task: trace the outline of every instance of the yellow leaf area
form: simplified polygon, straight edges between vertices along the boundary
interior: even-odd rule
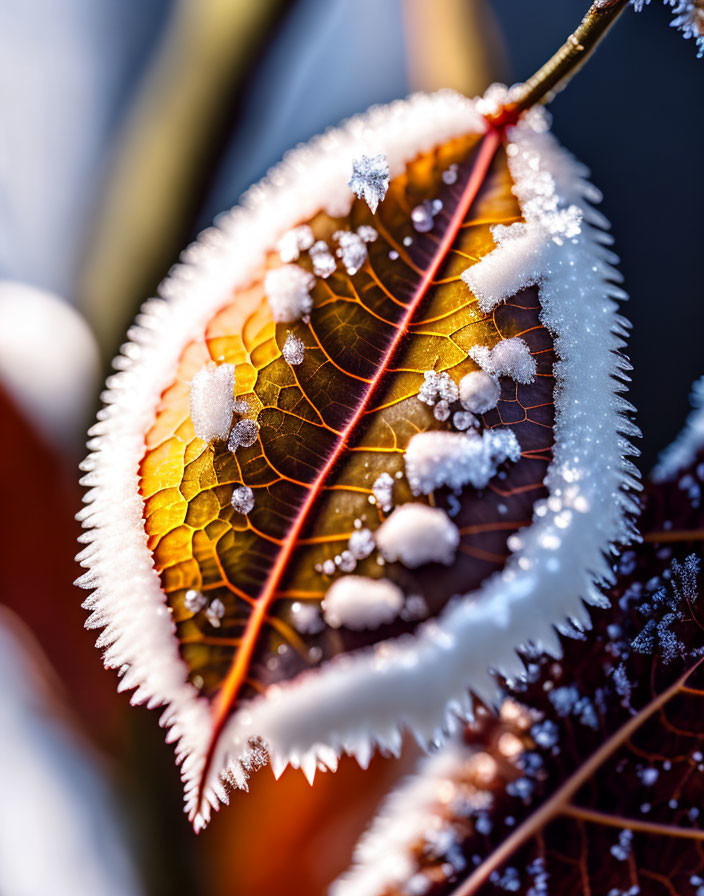
[[[553,345],[540,320],[537,290],[528,288],[490,314],[483,314],[459,274],[494,248],[491,225],[522,220],[502,145],[489,155],[477,183],[483,138],[472,134],[420,155],[392,183],[375,216],[357,199],[346,218],[333,219],[322,212],[306,223],[334,250],[333,232],[371,224],[378,233],[359,272],[350,277],[341,262],[329,279],[316,279],[310,318],[288,325],[273,322],[263,287],[265,269],[282,264],[273,250],[246,289],[239,289],[183,353],[172,385],[164,392],[139,470],[149,545],[177,630],[182,655],[196,688],[233,706],[330,658],[415,629],[419,618],[402,618],[369,632],[320,625],[320,631],[296,631],[296,603],[319,605],[332,582],[344,573],[335,564],[356,527],[377,528],[386,515],[373,500],[372,485],[382,472],[394,477],[393,502],[425,501],[448,509],[462,536],[453,565],[430,564],[414,569],[381,561],[376,551],[357,563],[353,574],[393,580],[407,597],[422,596],[430,616],[437,615],[454,595],[471,591],[506,562],[506,538],[531,519],[534,501],[545,494],[543,481],[553,442]],[[527,342],[537,363],[538,377],[528,386],[504,378],[499,406],[482,417],[481,427],[511,426],[523,451],[517,463],[503,465],[486,490],[465,488],[459,499],[443,489],[428,497],[413,497],[404,475],[404,451],[414,433],[452,429],[452,417],[441,423],[417,396],[426,370],[447,371],[456,382],[478,366],[468,358],[468,349],[519,335]],[[189,415],[189,382],[208,361],[236,365],[236,396],[247,401],[260,430],[256,443],[231,453],[224,443],[207,444],[196,437]],[[189,588],[225,605],[220,625],[213,625],[205,608],[193,613],[183,603]],[[424,200],[443,202],[428,233],[415,232],[410,211]],[[306,345],[303,363],[291,367],[281,353],[290,332]],[[243,483],[254,491],[254,508],[246,516],[231,506],[233,490]],[[457,181],[445,184],[441,174],[456,165]],[[312,271],[307,252],[296,263]]]

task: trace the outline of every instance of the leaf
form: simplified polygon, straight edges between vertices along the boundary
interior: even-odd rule
[[[702,481],[704,452],[691,438],[688,461],[668,478],[649,484],[643,504],[644,542],[617,560],[617,580],[610,590],[611,609],[591,611],[593,631],[578,639],[564,639],[561,660],[544,655],[526,657],[528,683],[511,685],[499,719],[481,713],[459,743],[427,762],[419,777],[395,795],[356,851],[358,866],[332,888],[333,896],[390,896],[403,893],[464,895],[495,892],[601,894],[696,893],[704,880],[702,797],[704,742],[702,715],[704,640],[704,609],[701,599],[702,508],[698,490]],[[701,409],[689,425],[689,434],[701,423]],[[383,855],[386,863],[374,865],[374,858]]]
[[[119,669],[136,702],[168,705],[164,717],[183,767],[187,812],[199,828],[226,793],[223,781],[244,788],[249,772],[270,758],[276,775],[290,763],[312,776],[347,751],[365,765],[375,746],[396,753],[405,726],[424,743],[441,740],[471,708],[467,685],[488,701],[497,695],[489,665],[512,675],[520,666],[514,647],[525,640],[557,646],[551,624],[585,616],[582,601],[602,601],[594,582],[611,574],[603,555],[611,543],[629,540],[635,469],[626,461],[629,405],[620,398],[625,322],[616,313],[617,275],[583,170],[554,142],[543,114],[533,113],[507,134],[487,124],[479,112],[495,109],[505,95],[495,90],[482,102],[443,93],[376,110],[290,156],[233,216],[202,237],[142,314],[113,376],[86,465],[88,549],[82,555],[92,625],[104,626],[105,664]],[[491,378],[484,376],[485,411],[471,416],[456,398],[460,380],[482,366],[500,386],[498,405]],[[384,194],[386,155],[391,175],[388,193],[375,214],[347,188],[348,176],[369,177],[372,204]],[[395,505],[403,510],[384,538],[377,530]]]

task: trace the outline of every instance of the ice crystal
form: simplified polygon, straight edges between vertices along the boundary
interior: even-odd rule
[[[378,233],[375,228],[370,225],[362,225],[357,228],[357,234],[362,238],[365,243],[375,242],[378,237]]]
[[[473,430],[466,433],[445,432],[433,431],[418,433],[412,437],[405,454],[406,474],[413,494],[427,494],[444,485],[454,489],[459,489],[468,484],[478,488],[485,487],[497,471],[499,465],[507,460],[515,462],[520,457],[520,447],[514,433],[509,428],[498,428],[485,431],[481,436]]]
[[[338,257],[342,260],[348,274],[352,276],[357,273],[364,263],[367,257],[367,247],[363,238],[356,232],[339,230],[334,233],[333,237],[338,243],[339,247],[336,253]]]
[[[419,390],[418,397],[420,401],[431,406],[435,405],[439,401],[443,401],[446,403],[453,403],[459,398],[459,391],[457,385],[447,372],[437,372],[433,370],[424,371],[424,381]]]
[[[433,415],[438,421],[443,422],[449,419],[451,411],[449,404],[446,400],[441,400],[434,406]]]
[[[458,176],[458,167],[456,163],[454,163],[449,166],[449,168],[443,171],[441,177],[442,181],[447,185],[452,185],[457,182]]]
[[[373,533],[367,528],[361,528],[354,531],[350,536],[348,544],[348,549],[355,559],[360,560],[365,558],[371,554],[375,547],[375,539]]]
[[[235,409],[234,387],[235,383],[235,367],[231,364],[221,364],[217,366],[210,362],[194,376],[190,388],[190,414],[196,436],[204,441],[223,440],[227,439]]]
[[[389,166],[387,158],[383,153],[373,156],[362,155],[354,160],[352,174],[348,184],[357,197],[365,200],[371,211],[375,213],[379,204],[385,197],[389,183]]]
[[[256,421],[249,419],[243,419],[236,423],[231,432],[228,441],[228,450],[234,453],[239,447],[249,447],[257,441],[259,431],[259,427]]]
[[[495,379],[483,370],[471,372],[463,377],[459,384],[459,396],[462,406],[468,411],[478,414],[482,414],[496,407],[500,396],[500,388]]]
[[[434,218],[442,209],[443,205],[441,200],[425,200],[421,203],[413,208],[411,212],[411,221],[414,228],[417,232],[422,233],[430,231],[434,225]]]
[[[426,563],[436,562],[448,565],[453,562],[459,542],[459,531],[443,509],[424,504],[410,502],[397,507],[376,531],[376,543],[385,559],[390,562],[400,561],[409,568],[415,568]]]
[[[305,354],[305,346],[302,340],[292,333],[289,333],[283,347],[282,352],[285,361],[292,366],[298,366],[303,362]]]
[[[287,263],[297,260],[301,252],[311,248],[314,242],[314,237],[312,229],[307,225],[300,225],[292,229],[283,235],[276,245],[282,262]]]
[[[392,495],[394,480],[389,473],[383,472],[377,477],[372,486],[372,492],[375,499],[376,503],[383,512],[389,512],[393,505]]]
[[[206,610],[206,616],[208,621],[212,627],[219,628],[225,612],[225,607],[223,603],[219,598],[215,598],[210,603]]]
[[[373,629],[383,624],[391,622],[398,616],[403,604],[403,595],[399,587],[387,579],[373,579],[361,576],[347,575],[335,581],[327,591],[323,604],[323,613],[326,621],[332,628],[345,627],[355,630]]]
[[[312,262],[315,275],[326,279],[336,271],[336,262],[334,257],[331,252],[329,247],[325,241],[319,240],[310,248],[309,255]]]
[[[286,264],[267,272],[264,287],[274,320],[278,323],[292,323],[311,311],[313,302],[310,292],[316,283],[313,275],[299,266],[291,264]]]
[[[311,602],[304,602],[296,601],[291,606],[291,616],[294,627],[300,634],[316,634],[322,631],[325,627],[320,613],[320,608],[318,604]]]
[[[238,486],[233,493],[231,501],[233,507],[235,511],[244,515],[249,514],[254,507],[255,502],[252,489],[247,486]]]
[[[184,599],[184,605],[188,611],[194,614],[199,612],[204,609],[208,602],[207,597],[200,591],[193,589],[189,589],[186,593]]]
[[[617,844],[613,845],[610,849],[611,854],[619,861],[625,861],[629,858],[631,851],[631,845],[633,837],[633,832],[629,829],[624,829],[619,834]]]
[[[502,340],[491,349],[486,346],[475,346],[470,349],[469,356],[488,374],[496,377],[501,376],[507,376],[519,383],[526,384],[533,382],[536,374],[536,363],[526,342],[521,337],[515,337]]]
[[[465,431],[478,422],[472,413],[465,411],[458,411],[454,413],[452,421],[455,428],[460,431]]]

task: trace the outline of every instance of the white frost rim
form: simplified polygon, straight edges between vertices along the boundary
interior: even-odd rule
[[[546,479],[552,498],[536,509],[533,525],[522,531],[506,568],[486,581],[477,592],[456,601],[415,636],[397,639],[351,656],[339,658],[289,684],[272,689],[231,718],[221,736],[201,806],[196,795],[210,732],[210,706],[187,681],[167,607],[146,545],[137,475],[144,437],[185,344],[199,334],[236,285],[245,284],[262,256],[289,228],[322,208],[343,215],[353,198],[346,185],[353,158],[362,152],[385,152],[393,177],[417,154],[455,136],[485,129],[474,102],[445,90],[372,109],[294,151],[182,255],[182,260],[160,288],[161,298],[146,302],[110,377],[98,423],[92,429],[83,483],[90,487],[81,513],[87,546],[77,559],[89,570],[78,582],[93,592],[84,605],[92,611],[88,625],[104,628],[97,645],[106,647],[105,665],[120,670],[122,690],[136,689],[131,702],[166,706],[162,719],[182,767],[186,810],[198,830],[227,795],[222,779],[245,787],[251,737],[266,741],[275,775],[291,763],[312,778],[317,767],[334,767],[341,751],[349,752],[365,766],[376,744],[392,752],[400,748],[400,727],[408,727],[422,743],[442,741],[472,709],[468,686],[487,700],[496,694],[489,665],[511,676],[521,669],[514,647],[529,640],[558,651],[552,623],[586,619],[581,601],[602,602],[597,583],[610,579],[606,551],[633,536],[628,516],[637,507],[626,489],[638,487],[636,470],[623,456],[633,451],[626,438],[638,431],[623,415],[631,410],[613,376],[626,377],[627,362],[620,354],[628,323],[616,313],[615,300],[626,295],[607,281],[618,281],[603,217],[590,206],[600,195],[585,179],[587,172],[546,132],[545,113],[536,113],[512,131],[511,140],[542,154],[562,201],[579,205],[585,218],[578,247],[565,246],[578,259],[579,276],[569,264],[554,281],[552,308],[546,308],[547,280],[540,295],[559,356],[555,455]],[[563,543],[559,555],[547,546],[557,530]]]
[[[351,867],[335,880],[328,891],[328,896],[377,896],[388,889],[409,883],[418,865],[411,851],[415,843],[427,835],[440,808],[439,791],[445,782],[454,782],[473,753],[478,752],[454,738],[435,754],[422,758],[415,772],[399,783],[385,799],[372,823],[356,844]]]

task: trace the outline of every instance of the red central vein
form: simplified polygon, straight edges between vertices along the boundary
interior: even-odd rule
[[[199,788],[199,806],[202,799],[204,788],[220,733],[247,675],[258,638],[299,537],[311,511],[326,481],[347,447],[351,436],[369,407],[372,398],[402,340],[415,314],[452,246],[465,218],[483,183],[501,141],[501,132],[492,127],[484,137],[473,168],[463,193],[430,265],[417,286],[382,360],[357,408],[342,432],[339,441],[313,484],[292,525],[284,544],[254,605],[241,640],[241,645],[213,708],[213,729]]]

